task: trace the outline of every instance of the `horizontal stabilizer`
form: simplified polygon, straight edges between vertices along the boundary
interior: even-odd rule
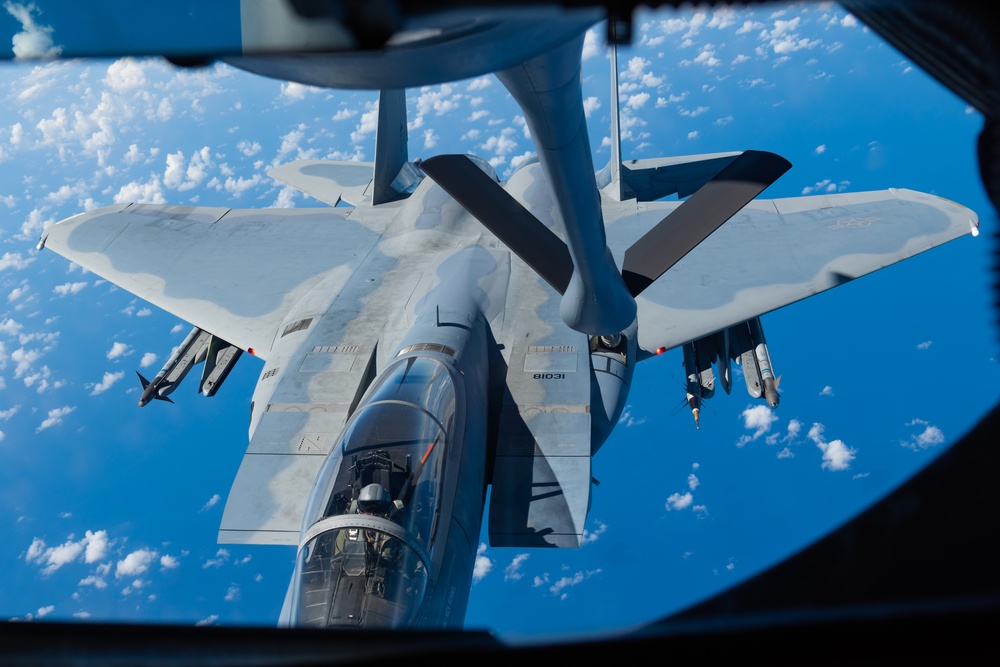
[[[758,151],[746,151],[733,161],[704,186],[651,229],[625,252],[622,274],[632,295],[636,296],[746,205],[791,167],[788,161],[773,153]]]
[[[268,172],[269,176],[316,199],[335,207],[340,201],[356,206],[366,198],[366,192],[372,182],[375,164],[371,163],[348,161],[299,160],[273,168]]]
[[[476,166],[474,162],[464,155],[442,155],[426,159],[421,164],[421,169],[503,242],[560,294],[564,294],[573,272],[572,258],[564,242],[501,187],[497,182]]]

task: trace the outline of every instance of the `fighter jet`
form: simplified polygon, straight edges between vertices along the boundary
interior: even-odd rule
[[[489,65],[522,107],[538,152],[504,180],[476,156],[446,155],[410,160],[406,140],[405,91],[436,72],[362,67],[340,53],[339,69],[234,59],[239,67],[323,85],[382,87],[374,163],[301,160],[272,169],[270,176],[331,206],[325,209],[250,209],[122,204],[85,212],[49,227],[39,244],[264,362],[251,402],[249,445],[228,497],[218,537],[222,543],[294,545],[299,549],[280,624],[309,627],[462,627],[487,493],[491,494],[488,530],[493,546],[579,547],[591,501],[591,460],[611,433],[624,408],[636,364],[675,347],[683,347],[692,407],[709,397],[717,367],[724,390],[731,388],[730,360],[740,360],[750,393],[777,405],[777,384],[758,316],[977,230],[977,214],[947,199],[903,189],[779,199],[756,198],[791,166],[782,157],[759,150],[623,162],[616,140],[607,167],[594,169],[581,98],[580,57],[587,21],[564,22],[545,50]],[[336,72],[337,80],[314,80],[315,72]]]

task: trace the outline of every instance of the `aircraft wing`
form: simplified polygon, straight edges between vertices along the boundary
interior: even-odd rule
[[[882,191],[752,201],[637,296],[640,348],[646,353],[679,346],[854,279],[971,232],[978,233],[978,218],[972,210],[943,198],[909,190],[891,189]],[[626,249],[681,202],[632,203],[624,215],[620,209],[607,209],[609,246],[620,264]]]
[[[381,235],[379,231],[346,219],[353,209],[280,209],[246,210],[204,207],[121,204],[84,213],[50,226],[39,243],[139,297],[244,350],[251,349],[265,360],[288,309],[322,280],[327,284],[326,296],[334,293],[355,271]]]

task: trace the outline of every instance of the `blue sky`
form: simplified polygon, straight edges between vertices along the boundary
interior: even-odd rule
[[[764,194],[771,197],[903,187],[939,194],[978,211],[984,231],[761,318],[781,385],[782,403],[774,413],[738,389],[709,400],[697,432],[683,401],[680,351],[672,351],[638,366],[625,417],[594,460],[595,487],[585,545],[576,551],[489,548],[484,534],[466,624],[515,640],[620,630],[682,608],[758,572],[845,521],[934,459],[996,402],[999,376],[989,265],[997,222],[979,181],[974,153],[981,117],[833,4],[745,10],[665,12],[638,16],[635,43],[619,52],[624,156],[629,159],[759,148],[785,155],[794,167]],[[244,207],[321,205],[267,178],[267,168],[298,158],[372,159],[375,92],[322,90],[256,77],[224,65],[182,72],[155,58],[3,64],[0,121],[0,469],[0,617],[23,620],[97,620],[274,625],[295,555],[290,548],[223,546],[214,541],[225,499],[246,445],[250,395],[262,364],[245,355],[216,398],[198,397],[193,383],[174,392],[175,403],[139,407],[135,370],[154,375],[190,327],[35,245],[45,226],[83,210],[122,201]],[[501,177],[533,150],[517,108],[494,77],[408,90],[411,157],[467,151],[491,160]],[[599,27],[585,49],[584,88],[596,166],[607,162],[609,68]],[[6,3],[3,27],[26,33]]]

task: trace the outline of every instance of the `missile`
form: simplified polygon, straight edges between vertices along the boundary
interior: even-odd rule
[[[136,370],[136,373],[141,383],[143,389],[143,393],[140,397],[138,405],[143,408],[149,401],[154,399],[166,401],[172,403],[174,402],[166,395],[172,388],[165,385],[161,387],[164,374],[162,371],[155,377],[152,383]],[[161,395],[160,391],[164,392]]]
[[[143,407],[152,400],[163,400],[172,403],[168,396],[180,383],[193,366],[204,359],[207,353],[207,349],[212,335],[195,326],[182,343],[173,353],[160,371],[151,382],[137,372],[139,378],[143,388],[143,392],[139,400],[139,406]]]
[[[693,343],[688,343],[683,346],[683,363],[685,371],[686,381],[686,400],[692,412],[697,430],[700,429],[700,411],[702,395],[702,386],[699,380],[699,376],[696,358],[695,348]]]
[[[779,402],[779,398],[777,390],[780,379],[775,377],[759,318],[753,318],[749,323],[751,335],[754,346],[754,353],[762,382],[764,386],[764,397],[770,407],[775,408]]]

